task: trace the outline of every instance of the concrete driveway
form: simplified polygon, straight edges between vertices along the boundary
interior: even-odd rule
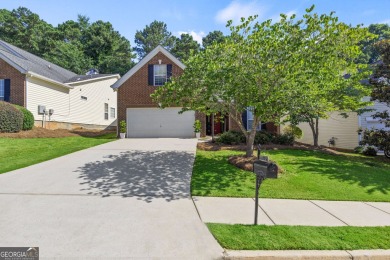
[[[98,146],[15,171],[0,175],[0,246],[39,246],[41,258],[86,258],[97,259],[121,258],[211,259],[221,258],[223,250],[214,239],[200,219],[190,196],[190,181],[196,146],[196,139],[125,139]]]

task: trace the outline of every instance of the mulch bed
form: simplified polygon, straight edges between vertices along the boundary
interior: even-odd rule
[[[302,150],[314,151],[314,150],[329,154],[335,155],[339,155],[340,153],[339,151],[335,150],[325,147],[315,147],[311,145],[296,142],[294,145],[277,145],[273,144],[263,145],[260,147],[264,150],[281,150],[285,149]],[[197,148],[201,150],[208,151],[233,150],[246,151],[246,144],[228,145],[210,142],[201,142],[197,144]],[[243,155],[236,155],[228,158],[228,162],[233,165],[241,169],[248,171],[253,171],[253,162],[258,159],[255,156],[251,157],[246,157]],[[279,173],[283,173],[283,170],[279,165]]]
[[[243,155],[235,155],[237,156],[232,156],[228,158],[228,162],[233,165],[243,170],[252,172],[253,170],[253,164],[257,159],[257,157],[246,157]],[[278,174],[283,173],[283,169],[278,165]],[[273,162],[273,163],[277,164],[274,162]]]
[[[52,130],[39,127],[35,127],[31,130],[25,131],[21,131],[17,133],[0,133],[0,138],[50,138],[69,137],[74,136],[95,137],[99,136],[110,133],[114,131],[100,130],[78,129],[72,130],[60,129]]]
[[[294,150],[305,150],[314,151],[314,150],[323,152],[329,154],[340,154],[340,152],[336,150],[330,148],[324,147],[317,147],[310,145],[296,142],[294,145],[279,145],[273,144],[261,145],[262,150],[283,150],[287,149]],[[200,142],[197,144],[197,148],[201,150],[208,151],[233,150],[244,151],[246,150],[246,145],[244,144],[230,145],[221,144],[213,142],[209,141],[211,142]]]

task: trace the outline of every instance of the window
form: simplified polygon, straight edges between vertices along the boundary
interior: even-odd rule
[[[5,93],[5,81],[4,79],[0,79],[0,101],[4,101]]]
[[[83,96],[81,96],[81,100],[87,101],[87,97]]]
[[[248,107],[247,112],[247,129],[248,131],[252,129],[253,121],[253,114],[250,107],[249,109]],[[260,121],[257,127],[257,130],[261,130],[262,128],[262,124]]]
[[[110,116],[111,118],[115,118],[115,108],[111,107],[110,110]]]
[[[165,64],[163,65],[154,65],[154,86],[160,86],[164,85],[167,80],[167,65]]]
[[[108,114],[109,116],[108,111],[108,105],[106,102],[104,105],[104,119],[107,120],[109,119]]]

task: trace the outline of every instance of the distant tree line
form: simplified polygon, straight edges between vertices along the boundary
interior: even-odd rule
[[[136,32],[135,37],[136,46],[132,48],[130,42],[112,27],[112,23],[99,20],[91,23],[88,17],[79,14],[76,21],[68,20],[56,26],[51,25],[25,7],[20,7],[11,11],[4,9],[0,9],[0,39],[79,74],[84,74],[91,68],[95,68],[101,73],[119,73],[123,76],[134,64],[134,58],[141,59],[158,45],[162,45],[174,55],[183,61],[187,60],[192,53],[196,53],[202,50],[201,45],[189,34],[182,34],[179,38],[169,32],[165,23],[160,21],[154,21],[143,29]],[[208,46],[215,42],[221,42],[225,37],[221,31],[213,31],[203,38],[203,48]]]

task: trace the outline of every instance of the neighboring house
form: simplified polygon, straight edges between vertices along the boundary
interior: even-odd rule
[[[74,73],[3,41],[0,41],[0,100],[2,100],[25,107],[34,114],[35,126],[41,126],[53,129],[58,128],[64,128],[71,129],[79,127],[102,129],[116,126],[117,100],[117,93],[109,87],[121,77],[117,74],[102,74],[78,75]]]
[[[352,149],[359,145],[359,137],[357,132],[359,128],[358,121],[358,117],[357,113],[353,112],[349,112],[347,119],[340,115],[340,112],[334,112],[329,114],[329,119],[319,119],[319,137],[318,144],[323,146],[339,148],[346,149]],[[301,123],[297,126],[302,129],[303,133],[303,138],[296,140],[296,141],[313,145],[313,136],[312,131],[308,123]],[[282,133],[285,126],[281,124]],[[330,139],[334,141],[333,144],[329,144]]]
[[[390,127],[386,127],[384,122],[383,122],[378,118],[373,118],[373,115],[378,112],[382,112],[386,111],[386,110],[390,112],[390,107],[385,103],[375,101],[373,105],[371,106],[366,107],[366,109],[369,109],[373,111],[366,112],[360,115],[359,118],[359,127],[364,130],[367,129],[384,129],[388,131],[390,131]],[[366,97],[365,96],[364,101],[370,101],[370,97]]]
[[[195,136],[193,126],[196,119],[200,120],[202,124],[201,137],[211,133],[211,118],[201,113],[194,111],[187,111],[181,114],[177,113],[182,109],[179,107],[173,107],[160,109],[158,104],[153,101],[150,96],[158,87],[163,85],[172,75],[177,76],[181,75],[186,66],[169,52],[159,45],[154,49],[111,87],[118,92],[118,122],[124,119],[127,123],[127,137],[182,137],[186,138]],[[215,115],[214,133],[218,134],[231,129],[239,130],[236,124],[226,115],[224,120],[219,120],[220,115]],[[250,123],[250,118],[243,117],[245,126]],[[270,124],[268,128],[273,128]]]
[[[342,117],[339,112],[335,112],[331,113],[328,119],[320,119],[319,126],[319,145],[327,146],[346,149],[352,149],[358,146],[361,139],[361,137],[358,133],[359,128],[363,129],[384,129],[390,131],[390,127],[386,127],[384,122],[381,122],[380,119],[374,119],[373,116],[376,112],[382,112],[386,110],[390,111],[390,107],[383,103],[375,101],[373,105],[365,108],[373,111],[366,112],[360,115],[354,112],[350,112],[347,118]],[[297,126],[303,130],[303,137],[296,141],[313,145],[313,137],[311,129],[308,123],[302,123]],[[362,101],[370,101],[370,97],[365,97]],[[282,132],[285,126],[281,125],[281,130]],[[330,140],[334,140],[334,144],[329,143]]]

